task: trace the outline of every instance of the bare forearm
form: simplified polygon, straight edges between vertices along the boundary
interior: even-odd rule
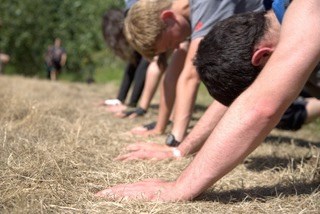
[[[157,125],[155,129],[163,133],[165,129],[171,113],[176,95],[176,87],[177,81],[182,70],[186,56],[186,49],[182,48],[176,50],[173,54],[171,62],[169,65],[165,74],[164,80],[161,87],[160,102],[160,107],[157,121]]]
[[[169,92],[170,88],[166,88],[165,84],[165,80],[161,82],[160,93],[160,101],[159,112],[157,120],[157,124],[155,128],[157,130],[162,133],[164,132],[167,125],[167,123],[169,120],[170,114],[172,110],[175,96],[175,92]]]
[[[200,83],[200,79],[194,66],[193,65],[193,60],[197,50],[199,42],[201,41],[201,37],[197,39],[192,41],[191,43],[183,70],[179,78],[177,88],[177,96],[175,104],[175,108],[174,121],[172,133],[177,140],[181,142],[185,135],[192,113],[198,89]]]
[[[178,148],[181,152],[182,156],[186,156],[187,155],[192,154],[200,150],[200,149],[220,120],[224,114],[227,109],[227,107],[223,105],[216,101],[214,101],[208,108],[201,118],[189,134],[182,142],[178,147]]]
[[[196,77],[196,79],[187,80],[183,80],[178,82],[177,90],[177,94],[174,118],[174,124],[172,132],[178,141],[181,141],[184,137],[189,124],[193,109],[198,90],[199,85],[199,81]]]
[[[146,77],[145,84],[141,99],[140,104],[139,102],[140,107],[146,110],[149,108],[150,104],[151,101],[153,97],[160,82],[163,72],[159,67],[156,60],[154,59],[150,64],[148,67]]]

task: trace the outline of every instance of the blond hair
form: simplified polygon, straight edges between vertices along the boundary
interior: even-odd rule
[[[131,46],[142,55],[148,59],[152,59],[156,54],[155,45],[165,27],[164,22],[160,18],[161,12],[171,7],[173,0],[140,0],[133,5],[129,11],[125,20],[124,27],[124,31],[127,39]]]

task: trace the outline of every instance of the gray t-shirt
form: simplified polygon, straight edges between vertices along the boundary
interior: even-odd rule
[[[191,11],[191,22],[192,32],[191,39],[195,39],[200,37],[204,37],[210,30],[215,23],[231,16],[235,14],[240,13],[251,11],[260,11],[264,10],[263,0],[189,0]]]

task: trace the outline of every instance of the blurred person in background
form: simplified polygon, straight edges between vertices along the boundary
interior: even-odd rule
[[[10,56],[7,54],[3,53],[2,54],[0,50],[0,74],[2,74],[4,70],[5,65],[10,61]],[[0,29],[2,26],[2,22],[0,19]]]
[[[125,11],[118,9],[110,9],[103,15],[102,26],[102,30],[105,41],[108,47],[113,51],[115,55],[128,62],[126,67],[124,73],[117,97],[113,99],[107,99],[103,101],[103,105],[107,106],[109,112],[114,112],[117,117],[122,118],[134,118],[138,116],[143,116],[148,110],[151,101],[157,88],[166,65],[166,59],[165,55],[156,57],[150,62],[142,57],[140,54],[132,49],[126,39],[123,33],[123,23],[126,11],[137,1],[133,0],[131,1],[126,1],[126,9]],[[133,85],[130,99],[128,104],[124,104],[129,92],[131,85]],[[139,102],[140,97],[142,98]],[[139,105],[137,108],[138,101]]]
[[[4,68],[6,64],[10,61],[10,56],[6,54],[2,53],[0,53],[0,73],[1,75],[4,71]]]
[[[62,42],[60,38],[56,38],[54,41],[54,45],[52,46],[48,46],[47,50],[45,54],[45,62],[47,69],[47,75],[49,79],[54,81],[57,80],[58,75],[61,73],[63,65],[64,66],[65,66],[67,58],[67,55],[65,49],[61,46],[62,44]]]

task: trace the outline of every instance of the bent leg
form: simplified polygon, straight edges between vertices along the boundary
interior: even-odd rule
[[[129,63],[128,64],[124,72],[124,73],[119,91],[117,98],[119,100],[123,103],[125,100],[127,96],[127,94],[133,81],[135,72],[137,67],[135,64]]]
[[[142,58],[136,70],[136,72],[134,78],[134,86],[133,88],[131,97],[129,102],[129,106],[134,107],[136,106],[141,96],[145,84],[146,72],[149,65],[149,63],[146,59]]]
[[[146,75],[145,85],[143,91],[139,106],[143,109],[147,110],[155,93],[158,86],[163,73],[159,67],[156,61],[152,61],[148,67]]]

